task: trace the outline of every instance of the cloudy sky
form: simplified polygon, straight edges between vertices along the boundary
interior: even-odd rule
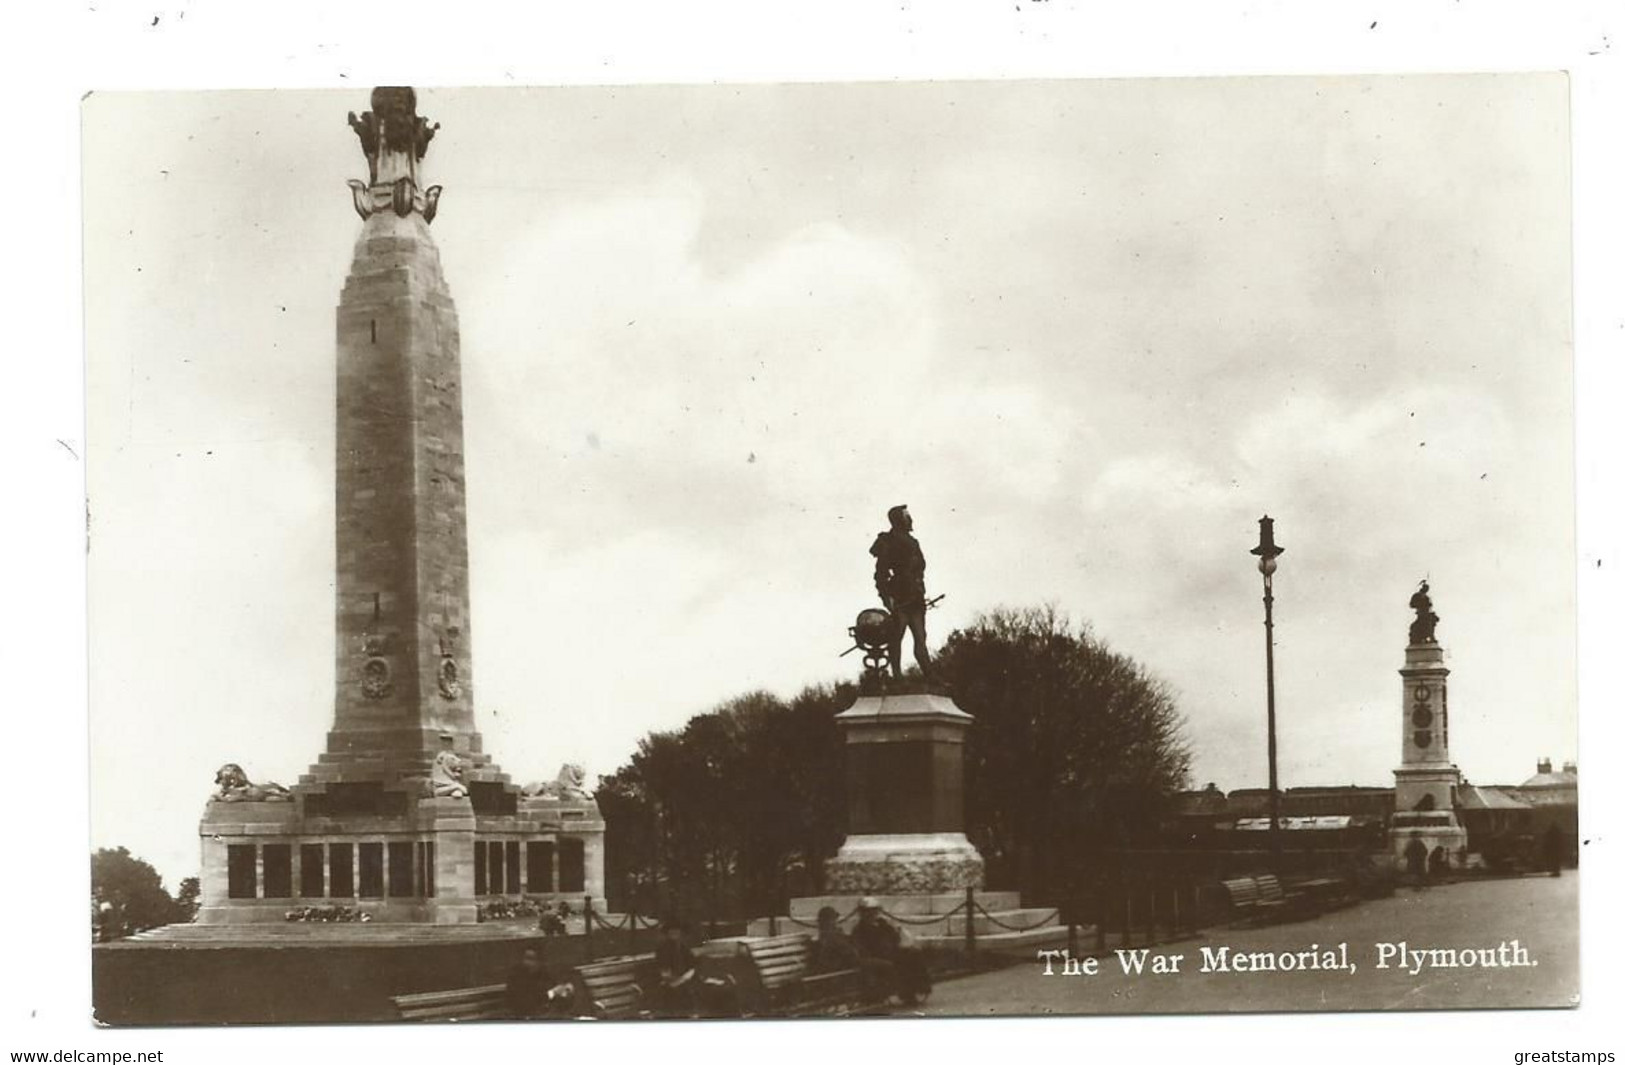
[[[1265,782],[1261,584],[1248,550],[1267,511],[1286,550],[1275,585],[1282,784],[1389,784],[1399,748],[1399,669],[1415,580],[1429,574],[1452,671],[1453,758],[1476,783],[1519,782],[1540,756],[1575,757],[1573,488],[1567,86],[1562,76],[1487,76],[421,91],[419,111],[440,124],[426,172],[446,189],[433,230],[461,319],[477,711],[488,749],[517,780],[550,777],[566,759],[609,773],[643,736],[754,687],[782,693],[853,673],[844,628],[873,595],[867,547],[891,503],[909,502],[930,564],[934,640],[991,607],[1052,602],[1171,684],[1187,720],[1196,783],[1257,787]],[[367,106],[358,91],[95,95],[85,101],[93,845],[129,845],[175,881],[196,867],[196,823],[220,762],[289,783],[321,752],[332,712],[334,310],[359,226],[344,181],[366,171],[344,113]]]

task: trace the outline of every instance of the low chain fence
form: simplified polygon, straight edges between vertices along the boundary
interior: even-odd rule
[[[1248,852],[1210,853],[1135,851],[1106,855],[1091,883],[1048,892],[1040,905],[1013,910],[990,909],[977,888],[966,888],[964,899],[938,913],[899,912],[881,905],[879,915],[902,931],[915,930],[929,947],[973,954],[1021,951],[1059,941],[1063,929],[1071,953],[1103,952],[1178,940],[1237,919],[1237,909],[1223,881],[1265,869],[1265,856]],[[585,931],[590,940],[597,932],[601,943],[588,946],[591,957],[612,949],[633,953],[641,943],[649,950],[662,922],[632,911],[612,917],[600,911],[589,897],[585,902]],[[1281,879],[1290,891],[1296,881],[1318,874],[1323,893],[1342,902],[1370,894],[1367,884],[1351,872],[1347,853],[1330,852],[1287,864]],[[789,913],[787,905],[765,921],[768,936],[791,932],[817,935],[818,920]],[[862,907],[854,905],[836,914],[837,925],[849,929],[858,919]],[[1035,935],[1052,931],[1053,939]],[[1316,904],[1310,912],[1328,907]]]

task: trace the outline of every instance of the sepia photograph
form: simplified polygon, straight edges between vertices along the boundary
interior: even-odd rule
[[[90,861],[88,1014],[102,1027],[271,1025],[1569,1009],[1581,1003],[1575,396],[1570,75],[1559,72],[1024,79],[90,92],[82,101]]]

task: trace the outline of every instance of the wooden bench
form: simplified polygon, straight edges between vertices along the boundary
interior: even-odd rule
[[[1264,874],[1254,878],[1259,888],[1261,901],[1267,903],[1280,906],[1282,911],[1299,917],[1316,906],[1317,898],[1298,887],[1284,888],[1275,874]]]
[[[643,990],[640,983],[653,963],[653,953],[602,960],[575,967],[571,978],[574,994],[573,1012],[578,1015],[607,1019],[624,1019],[648,1016],[642,1006]],[[465,1021],[507,1019],[505,983],[482,986],[397,996],[391,999],[402,1021]]]
[[[643,984],[652,978],[653,953],[613,958],[577,966],[572,973],[575,989],[575,1012],[579,1015],[605,1019],[632,1019],[650,1016],[644,1005],[645,992]]]
[[[1285,905],[1296,895],[1290,895],[1284,891],[1277,876],[1273,874],[1265,874],[1253,878],[1258,889],[1260,902]]]
[[[1319,910],[1328,910],[1351,904],[1355,900],[1351,881],[1341,877],[1316,878],[1295,882],[1288,892],[1289,896],[1295,893],[1302,895],[1306,906]]]
[[[1352,876],[1332,876],[1295,881],[1286,888],[1286,896],[1290,901],[1296,897],[1300,908],[1317,912],[1325,912],[1356,904],[1360,897],[1357,880]]]
[[[493,984],[484,986],[396,996],[392,1000],[402,1021],[467,1021],[501,1019],[506,1016],[506,984]]]
[[[803,932],[743,941],[742,952],[754,969],[761,990],[763,1011],[775,1015],[844,1014],[873,1011],[883,1007],[865,1003],[861,970],[854,969],[825,973],[813,973],[814,937]]]
[[[1249,877],[1223,881],[1222,885],[1228,894],[1232,912],[1236,916],[1237,922],[1258,920],[1284,910],[1285,900],[1278,896],[1280,892],[1279,883],[1274,877],[1273,895],[1266,895],[1257,878]]]

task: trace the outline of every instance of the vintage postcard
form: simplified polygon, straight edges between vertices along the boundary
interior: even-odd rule
[[[87,347],[93,1010],[105,1025],[1184,1013],[1568,1007],[1579,1003],[1578,803],[1569,98],[1564,74],[1538,74],[145,93],[93,93],[82,103]]]

